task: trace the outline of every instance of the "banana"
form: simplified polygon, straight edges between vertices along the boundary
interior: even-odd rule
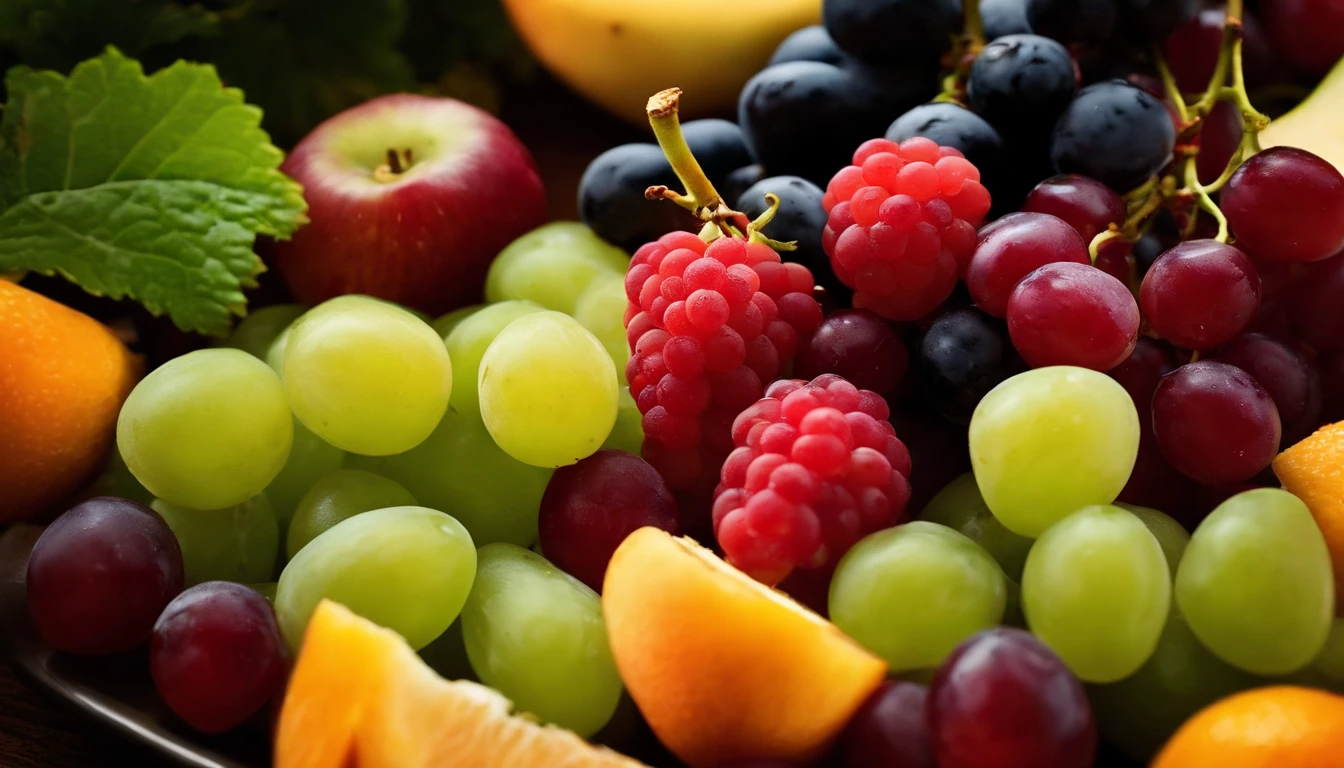
[[[668,87],[681,87],[685,93],[684,118],[733,112],[743,84],[766,64],[776,46],[793,31],[820,22],[821,0],[656,0],[503,0],[513,24],[534,55],[555,76],[594,103],[631,122],[646,124],[645,107],[648,97]]]

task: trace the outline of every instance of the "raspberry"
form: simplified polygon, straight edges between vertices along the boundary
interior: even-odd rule
[[[840,376],[828,373],[811,381],[787,380],[775,382],[763,398],[742,412],[733,422],[732,433],[735,449],[724,462],[713,508],[714,533],[729,562],[766,584],[778,584],[796,567],[815,569],[831,566],[864,535],[902,522],[909,497],[910,454],[889,423],[887,402],[874,392],[859,390]]]
[[[990,209],[990,194],[980,182],[979,170],[953,147],[942,147],[926,138],[913,138],[899,144],[885,139],[868,140],[854,153],[853,164],[837,172],[823,197],[823,208],[830,218],[823,233],[823,246],[840,281],[855,290],[854,307],[867,308],[891,320],[915,320],[928,314],[950,296],[975,247],[977,227]]]
[[[763,396],[765,383],[774,381],[797,350],[798,340],[819,326],[823,312],[811,293],[815,282],[810,272],[799,264],[785,264],[768,245],[725,236],[708,245],[693,234],[677,232],[641,247],[632,258],[627,275],[627,338],[633,353],[625,370],[630,390],[643,416],[644,456],[663,476],[674,491],[701,490],[705,500],[717,479],[714,473],[734,446],[730,429],[737,414]]]

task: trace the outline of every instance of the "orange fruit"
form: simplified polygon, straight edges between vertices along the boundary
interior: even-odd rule
[[[1273,462],[1273,470],[1285,489],[1297,496],[1306,504],[1324,536],[1332,561],[1336,595],[1344,596],[1344,422],[1326,426],[1279,454]],[[1338,600],[1337,608],[1344,609],[1344,600]]]
[[[0,279],[0,405],[0,509],[0,525],[46,512],[85,485],[106,461],[114,438],[118,411],[140,374],[140,363],[108,328],[83,314],[11,282]]]
[[[821,752],[886,676],[887,665],[821,617],[737,570],[691,540],[674,537],[657,528],[642,528],[625,539],[610,560],[603,587],[602,601],[612,653],[628,691],[661,742],[694,768],[751,760],[807,761]]]
[[[274,765],[278,768],[494,768],[505,766],[512,768],[639,768],[641,764],[606,749],[590,745],[571,732],[509,714],[512,704],[495,690],[469,681],[450,682],[437,676],[398,634],[363,619],[339,604],[323,600],[312,617],[286,693],[277,730]]]
[[[1152,768],[1344,768],[1344,697],[1313,689],[1289,686],[1277,686],[1257,689],[1233,695],[1216,702],[1193,716],[1174,734],[1152,764]]]

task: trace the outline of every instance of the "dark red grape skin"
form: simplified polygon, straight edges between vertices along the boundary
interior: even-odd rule
[[[938,768],[1091,768],[1099,745],[1094,718],[1082,685],[1052,651],[1030,633],[1016,628],[1000,627],[979,633],[962,642],[936,672],[929,690],[928,711]]]
[[[926,714],[927,688],[917,683],[888,679],[869,697],[850,721],[839,740],[839,751],[843,756],[845,768],[936,768]]]
[[[1315,367],[1304,357],[1284,342],[1263,334],[1247,333],[1212,351],[1207,358],[1235,366],[1247,372],[1269,393],[1277,408],[1282,426],[1284,445],[1290,445],[1308,435],[1317,425],[1322,405],[1320,379]]]
[[[853,309],[837,312],[827,317],[814,332],[800,343],[795,363],[795,376],[809,380],[826,373],[834,373],[848,380],[860,389],[870,390],[887,397],[894,395],[904,376],[909,362],[908,352],[900,338],[888,323],[875,313],[865,309]]]
[[[1269,393],[1249,374],[1235,366],[1210,360],[1202,360],[1179,367],[1163,378],[1153,398],[1153,425],[1158,444],[1164,457],[1183,474],[1204,485],[1223,486],[1244,482],[1268,466],[1278,451],[1281,434],[1279,414]]]
[[[674,534],[680,534],[679,512],[676,502],[658,471],[640,457],[619,450],[602,450],[570,466],[558,468],[548,484],[540,505],[539,536],[542,551],[549,561],[600,593],[607,566],[614,551],[629,534],[642,527],[653,526]]]
[[[1294,262],[1313,262],[1328,258],[1344,249],[1344,176],[1330,163],[1305,150],[1289,147],[1272,147],[1250,158],[1236,170],[1221,193],[1220,204],[1240,248],[1260,258]]]
[[[1113,223],[1122,224],[1125,218],[1125,203],[1119,194],[1100,182],[1084,176],[1074,174],[1056,176],[1041,182],[1029,193],[1023,206],[1022,211],[1049,214],[1060,218],[1072,226],[1087,243]]]
[[[1139,300],[1144,316],[1157,334],[1176,345],[1193,349],[1205,349],[1228,341],[1244,330],[1254,316],[1260,300],[1260,279],[1251,260],[1237,248],[1211,240],[1192,240],[1177,245],[1158,258],[1147,272],[1141,285]]]
[[[288,671],[288,656],[271,604],[258,592],[239,584],[217,581],[202,583],[183,592],[166,607],[154,627],[150,650],[150,670],[159,695],[180,718],[197,730],[211,734],[224,733],[238,727],[264,708],[284,687]]]
[[[1203,184],[1211,184],[1223,174],[1240,143],[1243,133],[1240,113],[1232,102],[1218,101],[1206,117],[1197,139],[1199,150],[1196,161],[1198,179]]]
[[[1127,358],[1118,365],[1108,370],[1108,375],[1119,383],[1131,397],[1137,410],[1141,416],[1141,422],[1148,426],[1152,397],[1162,377],[1173,369],[1174,361],[1169,351],[1161,342],[1148,338],[1140,338]]]
[[[1005,317],[1009,298],[1016,284],[1029,273],[1046,264],[1056,262],[1091,263],[1087,245],[1075,229],[1064,220],[1052,215],[1039,213],[1019,213],[1005,217],[986,233],[982,231],[975,251],[967,268],[966,283],[974,301],[982,310],[995,317]]]
[[[1123,362],[1135,347],[1140,322],[1139,310],[1132,293],[1116,278],[1088,265],[1063,262],[1046,265],[1032,272],[1018,283],[1009,300],[1007,318],[1010,337],[1019,353],[1033,367],[1071,365],[1104,372]]]
[[[1263,18],[1267,32],[1278,54],[1295,69],[1310,75],[1324,75],[1344,54],[1344,0],[1271,0],[1264,3]]]
[[[129,651],[146,642],[162,609],[183,589],[184,580],[181,550],[170,528],[155,512],[133,501],[110,497],[96,497],[78,504],[58,518],[41,534],[32,551],[27,566],[27,603],[39,632],[47,644],[61,651],[81,655],[105,655]]]
[[[1344,351],[1344,287],[1344,253],[1325,261],[1307,266],[1301,279],[1296,282],[1291,298],[1286,301],[1289,322],[1296,337],[1321,353]]]
[[[1221,7],[1203,10],[1194,18],[1184,23],[1167,37],[1163,45],[1164,52],[1171,71],[1183,93],[1201,93],[1207,88],[1214,72],[1222,42],[1225,12]],[[1263,28],[1252,15],[1243,14],[1243,54],[1245,75],[1248,85],[1253,88],[1266,84],[1277,74],[1273,54]]]
[[[1163,457],[1155,439],[1150,431],[1141,438],[1135,465],[1125,486],[1118,497],[1118,501],[1159,510],[1174,518],[1192,532],[1200,518],[1193,515],[1197,484],[1178,471]],[[1151,409],[1142,412],[1146,430],[1151,430]]]

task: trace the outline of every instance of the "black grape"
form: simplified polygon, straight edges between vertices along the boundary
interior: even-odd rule
[[[710,180],[716,185],[725,180],[730,173],[744,166],[751,165],[754,161],[748,149],[741,129],[731,121],[719,119],[702,119],[684,123],[681,128],[687,144]]]
[[[736,200],[748,189],[766,177],[764,167],[759,164],[752,164],[738,169],[727,175],[721,184],[716,185],[717,189],[723,200],[729,203]]]
[[[1051,158],[1058,173],[1075,173],[1095,178],[1119,192],[1127,192],[1142,184],[1171,161],[1175,142],[1175,128],[1167,110],[1154,96],[1124,81],[1114,80],[1092,85],[1082,90],[1061,116],[1055,128],[1051,143]]]
[[[1127,29],[1141,41],[1161,44],[1175,29],[1198,14],[1201,4],[1200,0],[1117,0],[1121,17]]]
[[[968,424],[976,406],[987,393],[1004,380],[1026,368],[1014,351],[1008,338],[1005,324],[974,307],[962,307],[945,312],[932,323],[918,346],[918,391],[923,400],[945,419],[960,424]]]
[[[1011,197],[1019,184],[1004,157],[1004,141],[1000,134],[983,118],[968,109],[949,102],[934,102],[917,106],[899,117],[886,131],[885,138],[898,142],[917,136],[931,139],[941,145],[958,149],[979,169],[983,182],[997,203],[1000,197]],[[1020,191],[1024,196],[1035,181]]]
[[[784,259],[802,264],[810,269],[819,284],[823,285],[831,296],[847,304],[852,292],[836,279],[821,243],[821,237],[828,218],[822,207],[823,190],[811,182],[796,176],[778,176],[761,180],[736,199],[736,209],[754,220],[768,209],[765,193],[773,193],[780,198],[780,210],[762,232],[773,240],[797,242],[797,250],[780,254]]]
[[[960,0],[824,0],[822,10],[825,27],[840,47],[867,62],[876,64],[913,63],[923,64],[938,59],[949,47],[953,36],[959,33],[962,25]]]
[[[630,252],[670,231],[692,228],[697,222],[685,211],[672,203],[647,201],[643,193],[649,186],[664,185],[677,190],[680,183],[659,147],[653,144],[638,143],[618,146],[603,153],[591,162],[580,181],[578,207],[581,219],[602,238]]]
[[[768,66],[795,61],[813,61],[841,66],[846,63],[847,57],[823,26],[815,25],[798,30],[787,37],[776,49],[769,62]]]
[[[1073,61],[1067,49],[1057,41],[1037,35],[1013,35],[992,40],[975,59],[968,79],[967,93],[971,108],[995,127],[1002,136],[1035,138],[1049,133],[1059,116],[1077,92],[1077,80]]]
[[[1027,17],[1033,32],[1066,43],[1083,43],[1100,44],[1106,42],[1115,29],[1117,12],[1114,0],[1028,0]]]
[[[1026,6],[1028,0],[981,0],[980,11],[986,40],[993,40],[1010,34],[1031,34],[1032,30],[1027,18]]]

